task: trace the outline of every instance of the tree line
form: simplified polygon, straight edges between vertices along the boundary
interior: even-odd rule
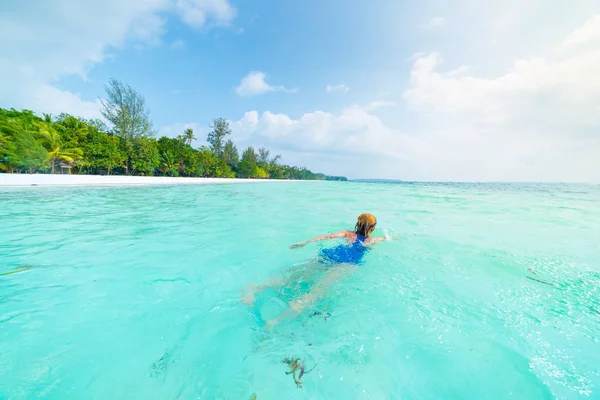
[[[250,145],[240,154],[235,144],[229,137],[232,132],[228,121],[222,118],[214,119],[207,137],[208,146],[193,147],[192,143],[196,138],[193,129],[187,129],[175,138],[161,137],[157,139],[144,98],[138,91],[112,78],[106,88],[106,99],[102,99],[102,114],[109,125],[98,119],[88,120],[63,113],[55,117],[46,113],[41,118],[29,110],[0,109],[0,172],[11,173],[55,173],[65,171],[77,174],[138,175],[151,176],[249,178],[274,179],[346,180],[346,177],[335,177],[280,163],[281,155],[272,155],[270,151],[263,147],[256,149]]]

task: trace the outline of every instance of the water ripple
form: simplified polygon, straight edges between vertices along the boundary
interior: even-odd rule
[[[0,276],[0,393],[11,398],[249,398],[254,392],[260,400],[272,398],[507,398],[513,396],[532,399],[598,397],[600,388],[600,267],[597,246],[600,241],[600,187],[594,185],[313,183],[209,186],[196,187],[36,188],[1,190],[0,273],[12,271],[22,264],[32,267],[24,272]],[[318,246],[289,251],[288,245],[318,234],[352,227],[357,214],[367,211],[377,214],[380,230],[411,234],[398,241],[380,244],[348,278],[331,286],[325,297],[296,318],[269,330],[264,327],[265,318],[286,308],[287,302],[310,286],[319,276],[306,273],[282,289],[263,292],[263,299],[252,309],[239,301],[244,286],[301,271],[306,260],[313,258]],[[303,389],[297,389],[283,359],[297,357],[315,370],[303,377]]]

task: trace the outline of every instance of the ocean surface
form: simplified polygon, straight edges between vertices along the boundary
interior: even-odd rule
[[[551,184],[459,184],[324,182],[280,182],[266,184],[136,187],[0,188],[0,399],[555,399],[600,399],[600,186]],[[397,240],[376,244],[358,268],[346,268],[317,301],[294,318],[286,318],[271,328],[264,324],[287,310],[287,303],[306,293],[325,273],[312,262],[320,248],[336,244],[322,242],[291,250],[289,245],[321,234],[353,228],[358,214],[371,211],[379,219],[375,235],[403,235]],[[282,277],[290,281],[257,293],[252,307],[242,301],[248,287]],[[302,385],[297,388],[292,370]]]

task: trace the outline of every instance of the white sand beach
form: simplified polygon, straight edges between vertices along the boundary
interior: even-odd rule
[[[2,173],[0,176],[0,187],[39,186],[99,186],[114,185],[118,186],[135,185],[183,185],[244,183],[261,182],[281,182],[284,180],[258,179],[240,179],[218,178],[196,178],[174,177],[159,177],[98,175],[36,174],[10,174]],[[285,182],[292,182],[292,180],[285,180]]]

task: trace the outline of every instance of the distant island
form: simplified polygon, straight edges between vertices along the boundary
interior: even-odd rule
[[[214,119],[207,137],[208,146],[192,147],[192,143],[196,138],[192,129],[187,129],[175,138],[163,137],[157,139],[144,98],[138,91],[112,78],[106,88],[107,98],[102,100],[102,114],[109,123],[110,127],[100,120],[88,120],[63,113],[55,117],[44,113],[42,119],[29,110],[0,109],[0,173],[62,173],[96,175],[126,175],[151,176],[280,179],[323,180],[346,181],[346,177],[330,176],[294,166],[280,164],[281,155],[271,156],[270,151],[263,147],[256,150],[251,146],[242,151],[241,158],[235,144],[228,137],[232,132],[228,121],[222,118]]]

